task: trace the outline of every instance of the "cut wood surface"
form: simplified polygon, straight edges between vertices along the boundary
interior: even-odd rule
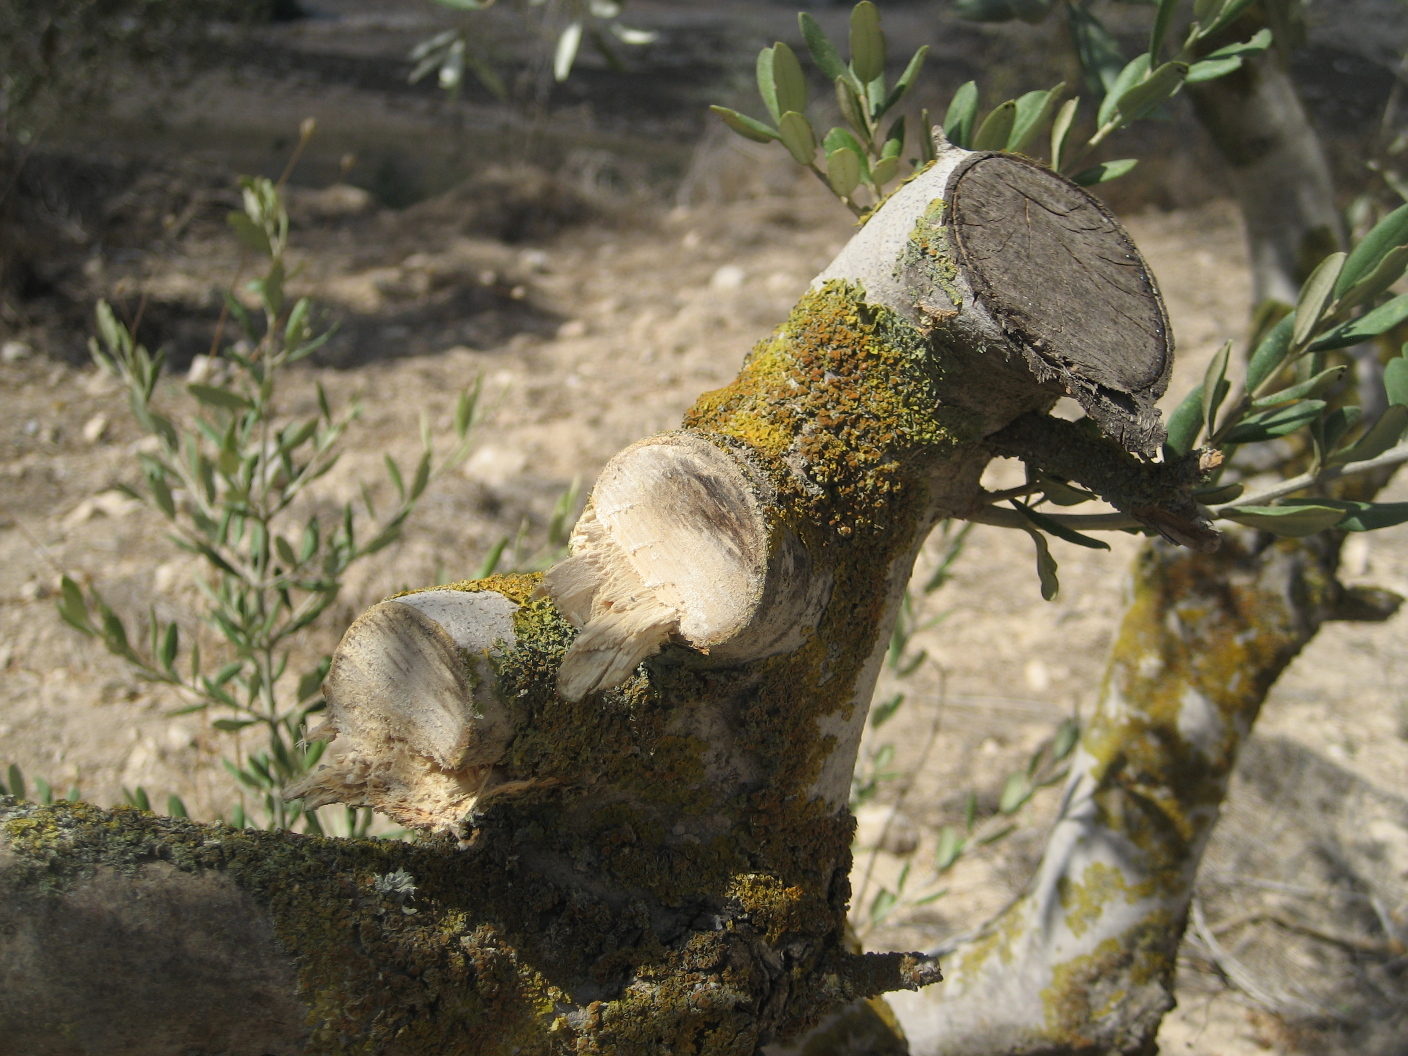
[[[951,220],[961,263],[971,278],[976,296],[1024,351],[1038,377],[1057,379],[1105,429],[1138,450],[1152,453],[1159,438],[1153,404],[1164,392],[1172,365],[1172,341],[1165,310],[1147,266],[1117,220],[1095,198],[1032,164],[1005,155],[979,155],[965,162],[953,179]],[[1125,415],[1110,406],[1112,400],[1126,405],[1136,399],[1139,411],[1133,424],[1125,424]]]

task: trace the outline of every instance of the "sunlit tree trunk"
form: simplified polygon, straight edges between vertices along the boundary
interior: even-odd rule
[[[1225,162],[1228,182],[1239,205],[1246,230],[1254,306],[1270,299],[1294,306],[1301,283],[1325,255],[1342,247],[1344,232],[1329,166],[1321,143],[1277,51],[1273,49],[1245,61],[1237,71],[1187,88],[1195,113]],[[1260,27],[1239,25],[1239,32]]]
[[[1280,540],[1238,530],[1215,554],[1194,554],[1154,542],[1140,555],[1134,571],[1131,602],[1119,627],[1097,706],[1084,732],[1044,856],[1026,894],[980,932],[942,956],[947,980],[939,991],[890,998],[916,1056],[986,1056],[993,1053],[1148,1053],[1172,998],[1173,974],[1200,858],[1216,820],[1240,748],[1271,685],[1326,620],[1341,612],[1343,592],[1334,579],[1340,540],[1329,532],[1305,541]]]

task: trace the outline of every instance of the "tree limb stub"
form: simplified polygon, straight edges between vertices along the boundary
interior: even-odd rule
[[[1190,492],[1204,477],[1199,454],[1191,454],[1171,463],[1144,462],[1104,442],[1073,422],[1027,413],[987,439],[995,454],[1020,458],[1032,467],[1086,485],[1120,510],[1171,541],[1199,552],[1215,551],[1221,537],[1207,522]]]
[[[977,155],[962,162],[953,179],[950,227],[976,295],[1022,352],[1036,377],[1059,383],[1107,433],[1129,450],[1153,455],[1163,438],[1154,404],[1165,391],[1172,366],[1172,345],[1167,315],[1150,273],[1128,235],[1098,200],[1034,164],[1016,164],[1010,155]]]
[[[431,835],[418,846],[250,833],[84,807],[8,808],[1,842],[20,864],[3,882],[61,914],[108,869],[141,878],[161,859],[178,885],[218,874],[266,912],[306,1026],[267,1051],[402,1053],[753,1054],[760,1043],[791,1036],[849,1000],[938,980],[937,963],[917,955],[856,956],[843,941],[853,823],[845,806],[866,711],[915,555],[934,523],[972,508],[993,436],[1026,414],[1044,414],[1064,391],[1082,401],[1116,450],[1146,452],[1160,439],[1153,403],[1166,382],[1170,352],[1159,294],[1128,238],[1090,195],[1029,161],[944,147],[937,162],[906,183],[871,218],[727,387],[702,395],[678,431],[635,443],[604,468],[565,561],[542,577],[502,576],[402,595],[377,605],[348,630],[326,683],[325,765],[295,792],[315,803],[367,804]],[[50,969],[30,960],[16,971],[27,979]]]

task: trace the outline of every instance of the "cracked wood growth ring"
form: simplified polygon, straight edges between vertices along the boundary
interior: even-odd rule
[[[975,297],[1023,352],[1038,379],[1059,381],[1108,434],[1135,450],[1148,450],[1156,422],[1151,407],[1166,388],[1172,363],[1169,323],[1154,280],[1129,235],[1094,196],[1045,169],[1010,155],[977,154],[960,165],[952,178],[949,220],[960,262],[972,284]]]

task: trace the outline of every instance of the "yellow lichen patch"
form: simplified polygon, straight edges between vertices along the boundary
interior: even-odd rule
[[[992,956],[997,956],[1003,965],[1011,965],[1017,954],[1016,943],[1028,930],[1027,916],[1028,908],[1026,902],[1018,902],[1007,910],[987,932],[963,949],[954,972],[955,977],[973,978]]]
[[[1144,889],[1149,885],[1142,884],[1131,887],[1120,869],[1102,862],[1092,862],[1085,870],[1080,881],[1076,882],[1064,876],[1058,882],[1057,890],[1060,903],[1066,914],[1065,920],[1068,928],[1077,937],[1083,936],[1090,927],[1098,921],[1107,906],[1118,898],[1130,905],[1151,892]]]
[[[1102,1028],[1101,1019],[1117,1011],[1128,994],[1129,986],[1142,987],[1158,982],[1168,991],[1172,983],[1174,948],[1167,940],[1172,923],[1167,913],[1159,910],[1122,934],[1106,938],[1089,953],[1053,967],[1050,986],[1041,992],[1045,1024],[1045,1040],[1064,1049],[1081,1050],[1091,1046]]]
[[[889,523],[906,491],[912,489],[907,466],[922,455],[978,438],[965,435],[939,397],[943,368],[922,332],[886,309],[868,305],[860,288],[834,279],[803,296],[784,326],[758,346],[733,384],[702,396],[685,418],[686,429],[738,439],[772,464],[789,501],[843,536],[857,530],[877,531]]]
[[[915,303],[931,317],[939,319],[957,314],[962,304],[962,296],[958,288],[958,273],[950,238],[945,222],[947,202],[936,198],[930,202],[922,214],[917,218],[896,266],[902,272]]]
[[[804,914],[808,911],[806,893],[800,886],[786,886],[774,875],[747,874],[733,878],[726,891],[726,896],[745,908],[751,922],[762,929],[769,942],[777,944],[790,933],[806,932],[809,922]]]
[[[487,591],[496,592],[520,604],[526,603],[541,580],[541,574],[505,573],[474,580],[463,580],[431,587],[417,588],[400,592],[390,596],[389,600],[433,590],[453,590],[472,593]]]

